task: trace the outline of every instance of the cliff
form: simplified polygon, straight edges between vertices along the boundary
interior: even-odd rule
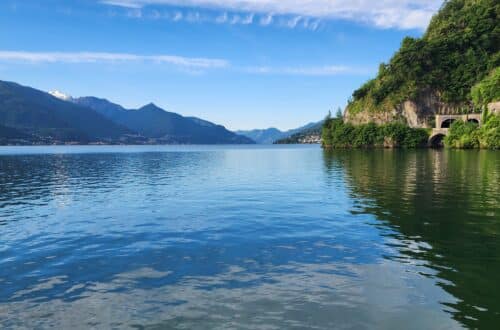
[[[345,112],[344,119],[346,123],[359,124],[373,122],[380,124],[396,121],[406,122],[410,127],[432,127],[435,114],[452,114],[478,112],[488,104],[500,100],[498,77],[500,62],[500,3],[496,0],[451,0],[445,2],[439,12],[432,20],[427,31],[422,38],[405,38],[400,48],[387,64],[381,64],[376,78],[369,81],[353,93]],[[484,85],[489,88],[488,93],[478,96],[483,90]]]

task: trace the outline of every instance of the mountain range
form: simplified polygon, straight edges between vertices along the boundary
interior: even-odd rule
[[[319,122],[309,124],[303,127],[292,131],[296,131],[292,135],[282,138],[278,140],[274,141],[274,144],[320,144],[321,140],[322,131],[324,123],[324,120]]]
[[[301,127],[285,131],[282,131],[276,128],[261,129],[249,130],[244,130],[236,131],[237,134],[245,136],[251,139],[259,144],[272,144],[277,142],[282,141],[296,135],[306,132],[317,132],[319,136],[323,122],[323,121],[310,123]]]
[[[219,125],[195,117],[184,117],[178,114],[166,111],[151,103],[137,110],[129,110],[106,100],[93,97],[73,98],[58,92],[48,93],[11,82],[0,81],[0,144],[47,144],[70,143],[84,144],[90,143],[175,144],[252,144],[256,142],[247,137],[236,134]]]
[[[91,109],[114,122],[142,135],[149,138],[159,140],[164,143],[175,144],[252,144],[256,142],[246,137],[234,133],[228,130],[223,126],[219,125],[194,117],[184,117],[178,114],[166,111],[151,103],[135,110],[129,110],[122,107],[107,100],[94,97],[83,97],[72,99],[72,103]]]

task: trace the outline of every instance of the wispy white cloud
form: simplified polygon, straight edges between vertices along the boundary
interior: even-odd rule
[[[343,65],[307,66],[289,66],[285,67],[275,66],[234,66],[228,61],[223,59],[188,57],[169,55],[142,55],[126,53],[90,52],[38,52],[16,51],[0,51],[0,64],[5,63],[47,63],[51,64],[64,63],[71,63],[75,64],[88,63],[102,63],[125,64],[132,62],[140,62],[154,64],[165,64],[174,66],[179,68],[186,72],[197,74],[207,70],[228,70],[241,73],[250,74],[275,75],[318,76],[323,76],[369,74],[374,72],[363,69]]]
[[[253,23],[254,19],[254,14],[242,15],[237,14],[233,14],[228,22],[232,25],[240,24],[244,25],[248,25]]]
[[[175,21],[179,21],[183,19],[183,15],[182,12],[178,11],[177,13],[176,11],[173,17],[174,22]]]
[[[142,8],[143,6],[143,4],[137,3],[132,2],[134,1],[112,0],[103,0],[102,3],[110,5],[123,7],[130,8]]]
[[[444,0],[383,0],[379,1],[367,0],[310,0],[306,1],[288,0],[99,0],[103,3],[130,8],[140,8],[150,5],[163,5],[213,9],[218,9],[227,11],[257,13],[261,15],[286,15],[307,17],[319,19],[342,19],[363,22],[381,28],[418,29],[424,29],[428,24],[432,16],[439,8]],[[262,16],[260,24],[268,22],[265,18],[270,16]]]
[[[217,14],[208,14],[202,11],[188,10],[181,11],[177,9],[165,10],[138,8],[134,7],[128,8],[122,12],[126,17],[136,19],[163,19],[175,22],[202,23],[228,24],[233,25],[248,25],[256,23],[260,24],[262,26],[270,25],[273,21],[273,15],[263,15],[259,17],[253,13],[231,13],[225,12]],[[296,22],[297,18],[295,17],[287,18],[283,17],[280,21],[279,26],[283,27],[294,28],[297,26]],[[314,30],[318,27],[310,26],[305,24],[301,27],[308,29]],[[118,16],[120,12],[112,11],[109,14],[113,17]]]
[[[229,62],[223,59],[201,58],[195,58],[170,55],[143,55],[124,53],[90,52],[37,52],[15,51],[0,51],[0,61],[5,62],[53,63],[98,63],[107,62],[112,63],[135,62],[147,62],[161,64],[167,64],[188,69],[215,69],[224,68],[229,66]]]
[[[252,24],[254,20],[254,14],[252,14],[254,13],[250,14],[245,17],[241,20],[241,24],[248,25],[248,24]]]
[[[297,16],[295,17],[291,18],[293,19],[288,20],[287,25],[290,28],[295,28],[297,25],[302,19],[302,17],[301,16]]]
[[[313,19],[307,18],[305,19],[304,19],[302,24],[304,28],[309,29],[314,31],[318,29],[320,24],[320,20],[316,19]]]
[[[261,26],[266,26],[270,25],[273,21],[274,17],[273,18],[273,14],[268,14],[262,17],[261,18],[259,22]]]

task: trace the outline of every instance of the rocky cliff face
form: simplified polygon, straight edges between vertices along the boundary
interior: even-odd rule
[[[489,103],[487,107],[489,112],[493,114],[500,115],[500,101],[496,102]]]
[[[498,24],[500,17],[500,2],[496,0],[446,0],[439,12],[432,19],[427,30],[421,38],[404,37],[399,49],[387,63],[382,63],[375,78],[368,81],[354,92],[345,113],[345,120],[353,124],[372,122],[381,124],[397,120],[405,120],[410,127],[431,127],[436,114],[458,114],[472,111],[488,102],[499,100],[498,83],[500,76],[500,42]],[[476,107],[472,107],[472,102],[476,102]]]
[[[381,111],[374,111],[370,109],[362,109],[362,111],[354,113],[347,106],[344,117],[344,121],[356,125],[373,122],[377,124],[384,124],[400,120],[405,121],[410,127],[417,128],[429,128],[433,126],[435,115],[454,114],[458,114],[464,109],[468,109],[472,112],[472,105],[464,103],[457,104],[453,104],[442,102],[439,93],[431,91],[425,91],[415,99],[405,101],[395,107]]]

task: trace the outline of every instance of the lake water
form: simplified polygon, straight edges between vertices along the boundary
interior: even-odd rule
[[[317,146],[223,147],[48,147],[0,148],[0,328],[81,329],[95,328],[178,329],[419,329],[496,328],[500,321],[500,152],[429,150],[407,151],[374,150],[324,152]]]

